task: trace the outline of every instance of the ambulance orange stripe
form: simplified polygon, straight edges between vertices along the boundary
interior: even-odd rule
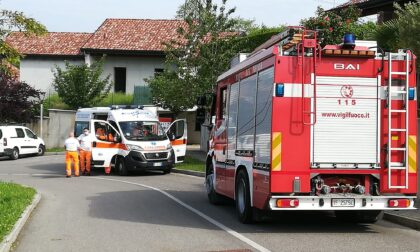
[[[181,145],[186,144],[186,139],[180,139],[172,141],[171,140],[171,144],[172,146],[177,145]]]
[[[127,150],[127,148],[125,144],[117,143],[110,143],[96,142],[96,147],[93,148],[115,148],[113,149],[119,148],[117,149]]]

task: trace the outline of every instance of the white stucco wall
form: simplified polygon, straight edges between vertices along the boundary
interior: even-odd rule
[[[103,76],[111,75],[111,81],[114,81],[114,67],[126,67],[126,93],[134,93],[134,86],[146,85],[144,79],[149,77],[154,76],[154,72],[156,68],[164,68],[164,57],[155,57],[149,56],[136,57],[132,56],[128,57],[120,56],[115,56],[107,55],[104,66],[104,71]]]
[[[57,58],[47,58],[40,59],[42,58],[25,58],[21,60],[20,67],[20,80],[25,82],[34,87],[43,91],[45,91],[47,96],[49,92],[53,94],[54,90],[52,87],[53,75],[52,69],[58,66],[63,69],[65,65],[65,60],[72,64],[80,64],[84,62],[84,59],[77,60],[73,59]]]

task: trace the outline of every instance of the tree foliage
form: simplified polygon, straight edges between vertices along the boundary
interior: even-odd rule
[[[72,65],[66,61],[65,65],[65,69],[61,69],[60,67],[56,66],[53,72],[54,74],[53,86],[58,95],[62,100],[66,104],[72,109],[76,109],[82,107],[89,107],[99,102],[105,98],[109,92],[112,86],[112,82],[110,82],[110,74],[104,78],[102,76],[104,59],[99,60],[101,61],[96,61],[90,66],[86,64],[76,65]]]
[[[226,4],[227,0],[223,0],[220,5],[214,4],[212,0],[189,0],[185,2],[189,7],[185,9],[182,5],[178,12],[183,18],[185,25],[177,30],[178,38],[169,41],[166,45],[166,64],[164,72],[151,79],[147,79],[155,103],[167,108],[176,113],[191,108],[195,105],[196,98],[206,93],[211,93],[216,82],[218,75],[227,69],[231,59],[239,50],[239,40],[234,40],[238,36],[237,27],[237,23],[235,19],[231,17],[235,9],[227,9]]]
[[[1,71],[0,76],[0,122],[7,123],[18,123],[29,122],[31,118],[34,114],[39,104],[41,103],[44,93],[39,90],[37,90],[25,83],[21,82],[7,74]]]
[[[14,11],[4,10],[0,10],[0,54],[3,58],[0,63],[0,71],[10,74],[9,65],[10,64],[17,66],[19,62],[21,56],[17,50],[11,47],[5,42],[5,38],[13,31],[20,31],[24,32],[29,36],[34,36],[41,35],[47,32],[46,28],[41,24],[34,19],[26,17],[23,13]]]
[[[359,21],[361,11],[353,6],[338,10],[334,12],[324,10],[323,8],[319,7],[316,12],[316,16],[306,19],[301,20],[301,25],[305,26],[308,29],[319,31],[319,35],[322,39],[321,45],[334,44],[340,44],[345,33],[351,33],[355,34],[357,39],[365,39],[370,37],[376,26],[373,22],[365,22]]]
[[[383,48],[386,51],[395,51],[402,48],[410,48],[416,55],[420,55],[420,1],[418,1],[405,4],[403,7],[395,2],[394,7],[396,10],[396,19],[387,21],[380,25],[379,24],[373,34],[374,39],[378,41],[379,46]],[[418,64],[417,68],[420,68]]]

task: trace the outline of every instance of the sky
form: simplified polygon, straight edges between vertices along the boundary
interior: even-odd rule
[[[35,19],[45,25],[49,31],[58,32],[94,32],[106,18],[173,19],[177,9],[186,0],[0,0],[0,9],[4,9],[24,12],[25,15]],[[339,4],[348,1],[342,0],[228,0],[228,6],[237,8],[234,16],[239,16],[248,19],[254,19],[256,24],[264,24],[270,26],[274,26],[282,24],[289,25],[298,25],[301,19],[312,16],[319,5],[327,9]]]

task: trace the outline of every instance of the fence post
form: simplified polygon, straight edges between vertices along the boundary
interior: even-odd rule
[[[43,135],[43,103],[41,103],[40,108],[40,136],[42,139]]]

